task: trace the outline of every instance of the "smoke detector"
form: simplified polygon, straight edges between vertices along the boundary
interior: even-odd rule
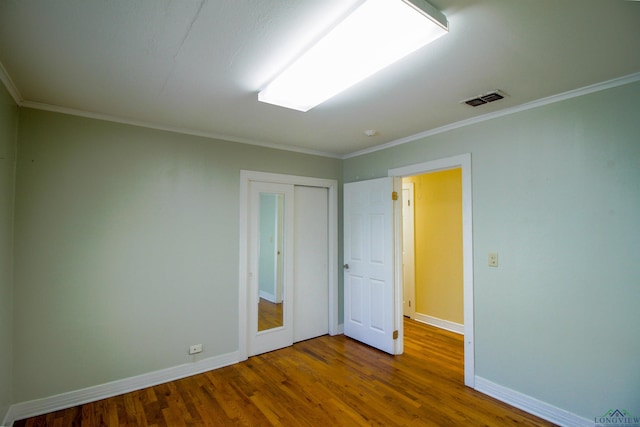
[[[493,90],[495,91],[488,92],[484,94],[476,96],[459,102],[475,107],[502,99],[508,95],[502,91],[498,90]]]

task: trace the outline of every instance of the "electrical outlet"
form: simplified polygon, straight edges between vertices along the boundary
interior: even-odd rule
[[[494,252],[488,254],[488,266],[493,267],[498,267],[498,254]]]
[[[198,344],[190,346],[189,350],[189,354],[192,355],[192,354],[201,353],[203,350],[202,344]]]

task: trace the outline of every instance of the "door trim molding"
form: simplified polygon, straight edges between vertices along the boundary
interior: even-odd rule
[[[329,335],[336,335],[341,333],[338,322],[338,180],[288,175],[246,170],[240,170],[239,245],[239,262],[238,305],[239,309],[238,326],[238,349],[239,361],[247,360],[248,299],[247,301],[249,261],[248,254],[249,246],[248,219],[249,193],[249,185],[250,181],[256,181],[325,188],[328,190],[328,244],[329,312]]]
[[[407,316],[412,319],[416,319],[415,300],[416,293],[415,290],[415,240],[414,236],[415,230],[415,205],[414,182],[410,182],[402,184],[403,195],[405,189],[408,190],[410,196],[408,199],[410,202],[409,214],[411,222],[409,230],[408,227],[404,222],[405,214],[404,215],[405,203],[405,197],[402,198],[402,215],[403,219],[402,230],[403,235],[402,244],[402,249],[404,254],[407,246],[407,241],[411,243],[409,247],[412,262],[408,263],[408,264],[402,261],[403,286],[403,315]],[[404,301],[406,297],[404,293],[407,287],[404,280],[407,269],[410,269],[410,276],[413,281],[409,287],[411,294],[410,305],[407,311],[405,311],[408,308],[404,306]],[[404,238],[410,235],[410,241]],[[410,231],[407,233],[404,231]]]
[[[451,169],[460,167],[462,171],[462,216],[463,250],[464,326],[464,382],[467,387],[475,388],[474,326],[474,298],[473,265],[472,190],[471,153],[467,153],[459,155],[392,169],[388,170],[388,176],[400,177]]]

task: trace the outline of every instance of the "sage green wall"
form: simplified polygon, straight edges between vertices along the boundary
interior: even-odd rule
[[[204,343],[204,358],[237,350],[237,319],[239,169],[246,169],[337,179],[344,173],[345,182],[385,176],[388,169],[463,153],[472,152],[474,220],[476,375],[590,419],[614,407],[640,414],[640,343],[635,332],[640,322],[640,262],[640,193],[637,188],[640,178],[640,82],[468,126],[394,148],[341,161],[21,108],[19,118],[15,229],[13,331],[13,403],[44,397],[189,362],[186,350],[189,344]],[[1,135],[15,135],[15,106],[4,93],[0,118]],[[1,159],[0,191],[11,196],[11,175]],[[487,252],[499,251],[500,268],[486,267]],[[11,292],[3,274],[0,305],[11,310],[6,294]],[[11,375],[11,361],[0,354],[0,375]],[[11,341],[11,327],[0,325],[1,342]],[[0,396],[6,403],[12,392],[1,380]],[[10,224],[2,220],[0,230],[10,233]],[[3,202],[1,212],[3,220],[9,211]]]
[[[205,351],[197,358],[206,358],[238,350],[239,182],[241,169],[342,180],[342,160],[239,144],[23,108],[20,112],[16,194],[15,301],[14,402],[21,402],[104,383],[186,363],[194,359],[186,353],[190,344],[202,343]]]
[[[13,304],[13,223],[15,159],[18,119],[18,108],[4,86],[0,83],[0,423],[3,419],[12,401],[13,332],[12,326]]]
[[[475,289],[475,353],[476,375],[589,419],[603,414],[610,408],[623,408],[635,415],[640,414],[640,308],[640,115],[640,83],[633,83],[468,126],[382,151],[347,159],[344,164],[344,181],[348,182],[384,176],[389,169],[470,152],[472,156],[474,277]],[[499,268],[487,267],[487,253],[499,252]]]

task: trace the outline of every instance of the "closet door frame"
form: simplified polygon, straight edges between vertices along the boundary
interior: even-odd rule
[[[252,181],[295,185],[325,188],[328,190],[328,241],[329,317],[329,335],[336,335],[344,332],[338,322],[338,185],[337,180],[279,174],[244,170],[240,170],[240,199],[239,222],[240,231],[239,250],[239,295],[238,304],[239,316],[238,321],[239,345],[238,352],[239,360],[246,360],[248,356],[247,348],[248,338],[248,289],[249,259],[248,255],[249,249],[249,188]]]

